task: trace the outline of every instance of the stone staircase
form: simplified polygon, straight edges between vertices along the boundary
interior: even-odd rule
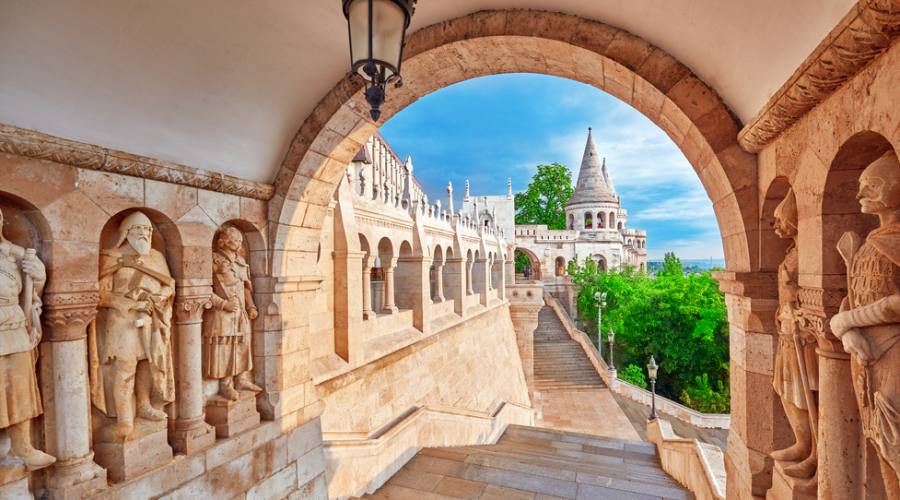
[[[694,497],[662,470],[654,445],[639,441],[620,440],[570,432],[511,425],[495,445],[423,449],[377,491],[364,498],[421,500],[455,498],[485,499],[544,499],[554,498],[577,499],[683,499]]]
[[[573,391],[602,389],[606,386],[579,344],[570,338],[561,322],[550,306],[544,306],[539,313],[539,323],[534,335],[534,382],[536,391]]]

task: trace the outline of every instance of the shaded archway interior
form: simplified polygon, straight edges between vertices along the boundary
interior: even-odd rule
[[[448,35],[447,25],[464,23],[472,15],[434,27],[426,28],[410,36],[404,67],[404,87],[392,90],[383,110],[382,119],[386,120],[421,97],[446,86],[471,78],[496,74],[522,72],[543,74],[572,79],[606,91],[640,111],[669,135],[695,169],[712,203],[719,226],[729,270],[749,270],[756,265],[757,248],[749,242],[756,237],[756,232],[747,230],[755,225],[758,210],[755,181],[755,157],[742,151],[736,142],[737,121],[713,91],[668,55],[630,35],[646,52],[638,64],[622,55],[623,62],[632,66],[641,65],[657,81],[653,84],[639,73],[601,53],[566,41],[552,39],[554,34],[548,32],[529,35],[504,33],[466,38],[459,33]],[[326,204],[347,164],[377,127],[367,116],[368,109],[356,84],[342,80],[324,99],[300,130],[285,158],[276,183],[276,195],[272,213],[280,213],[278,223],[290,226],[316,227],[316,221],[297,220],[297,202]],[[599,26],[616,33],[624,33],[599,23],[553,13],[535,12],[537,18],[574,20],[596,30]],[[287,254],[273,258],[276,266],[289,265],[291,259]],[[285,248],[285,252],[304,252],[304,248]],[[658,65],[669,71],[654,71]],[[450,37],[442,44],[440,36]]]

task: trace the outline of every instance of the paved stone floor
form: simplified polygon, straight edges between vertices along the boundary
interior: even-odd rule
[[[542,427],[621,439],[636,440],[644,439],[617,403],[611,391],[605,388],[588,391],[555,391],[541,393],[542,417],[536,424]]]
[[[612,499],[620,500],[639,499],[684,499],[693,497],[661,469],[654,446],[644,442],[612,439],[582,434],[529,427],[510,426],[497,444],[486,446],[423,449],[380,489],[366,499],[429,500],[460,498],[487,500]]]
[[[659,412],[660,416],[672,424],[672,428],[679,436],[692,439],[697,439],[702,442],[717,446],[724,451],[726,449],[728,429],[711,429],[696,427],[673,416]],[[646,423],[650,408],[642,403],[637,402],[620,395],[612,394],[618,406],[627,417],[640,439],[646,440]]]

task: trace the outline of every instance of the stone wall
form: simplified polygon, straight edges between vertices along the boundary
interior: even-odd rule
[[[0,463],[0,497],[27,490],[57,498],[187,497],[282,496],[296,492],[300,497],[324,497],[325,488],[324,466],[308,468],[323,451],[318,419],[322,405],[312,388],[308,367],[310,303],[321,300],[321,310],[329,310],[327,298],[315,293],[321,281],[314,276],[272,277],[267,204],[252,188],[248,196],[233,195],[235,180],[200,183],[210,189],[189,185],[194,180],[212,179],[216,175],[112,151],[34,137],[25,132],[2,129],[9,134],[3,148],[58,162],[0,152],[0,209],[4,213],[3,236],[15,246],[34,249],[46,269],[46,282],[34,299],[39,316],[35,371],[43,411],[29,421],[31,443],[57,460],[47,468],[39,456],[6,456]],[[127,320],[114,331],[122,338],[158,337],[172,364],[154,356],[155,369],[172,375],[171,395],[158,394],[155,378],[150,400],[157,414],[140,407],[132,429],[118,425],[130,420],[112,416],[113,400],[107,399],[104,410],[98,394],[105,394],[97,375],[116,376],[97,344],[112,337],[96,319],[108,318],[117,303],[131,301],[137,309],[143,299],[154,312],[129,316],[134,309],[120,308]],[[249,321],[240,327],[241,342],[251,350],[253,366],[246,377],[262,391],[240,385],[235,402],[220,393],[220,380],[207,373],[208,345],[224,327],[222,316],[226,301],[235,303],[234,314]],[[235,254],[247,264],[246,271],[237,271],[239,296],[224,290],[214,272],[224,228],[234,228],[242,241]],[[149,253],[144,257],[127,235],[141,227],[148,233]],[[147,178],[96,170],[104,164],[139,169]],[[3,383],[34,376],[25,369],[3,375]],[[18,439],[9,428],[0,430],[0,443]],[[15,394],[11,405],[32,405]],[[119,253],[138,252],[134,264]],[[143,278],[118,279],[123,270]],[[12,338],[4,326],[4,343]],[[117,385],[105,397],[119,394]],[[72,166],[88,162],[93,168]],[[152,180],[155,175],[172,181]]]
[[[326,404],[321,423],[327,440],[334,434],[370,435],[411,409],[420,406],[441,406],[488,413],[501,402],[530,406],[515,335],[507,303],[486,310],[448,328],[345,374],[317,383],[316,390]]]

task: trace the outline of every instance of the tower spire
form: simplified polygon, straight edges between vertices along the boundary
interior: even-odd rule
[[[617,198],[609,181],[605,166],[605,161],[601,162],[592,134],[592,128],[588,127],[588,135],[575,189],[567,205],[583,203],[606,202],[616,202]]]

